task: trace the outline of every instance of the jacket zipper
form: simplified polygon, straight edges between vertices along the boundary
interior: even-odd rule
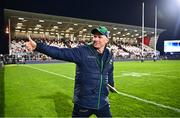
[[[104,67],[103,62],[103,57],[102,55],[101,64],[100,63],[98,59],[96,59],[97,64],[99,65],[101,73],[100,71],[101,75],[100,76],[100,85],[98,99],[98,104],[97,109],[99,109],[100,105],[101,92],[102,86],[102,80],[103,68],[104,68],[103,65]],[[98,58],[97,54],[88,46],[92,53]]]
[[[102,79],[103,67],[103,58],[101,61],[101,69],[100,82],[99,94],[98,99],[98,108],[99,110],[100,102],[101,95],[102,83]]]

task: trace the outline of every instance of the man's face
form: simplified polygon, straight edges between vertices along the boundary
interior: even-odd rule
[[[98,32],[94,34],[92,41],[93,41],[93,45],[96,49],[100,49],[105,47],[105,46],[108,42],[109,40],[106,36],[101,34]]]

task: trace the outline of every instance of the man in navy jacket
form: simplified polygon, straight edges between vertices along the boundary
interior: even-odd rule
[[[112,117],[110,110],[110,107],[108,97],[109,91],[108,84],[114,87],[113,72],[113,58],[111,53],[106,47],[106,46],[109,41],[108,37],[109,33],[106,27],[101,26],[99,27],[94,29],[90,32],[93,34],[92,42],[94,43],[82,46],[81,46],[74,48],[60,48],[49,46],[43,43],[34,42],[29,36],[29,43],[28,41],[26,45],[27,45],[28,49],[38,51],[52,57],[56,59],[63,60],[71,62],[74,62],[76,65],[76,74],[75,78],[74,95],[74,107],[72,115],[74,117],[88,117],[93,114],[94,114],[98,117]]]

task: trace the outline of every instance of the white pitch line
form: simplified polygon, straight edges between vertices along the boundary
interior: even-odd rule
[[[162,75],[153,75],[153,72],[152,75],[150,75],[151,76],[156,76],[167,77],[180,78],[180,77],[174,76]],[[116,75],[118,76],[114,76],[114,78],[123,77],[127,76],[131,76],[133,75]],[[149,75],[140,75],[142,76],[150,76]],[[133,76],[133,77],[134,77],[135,76]],[[138,77],[138,76],[137,75],[137,77]]]
[[[180,78],[180,77],[176,76],[167,75],[163,75],[157,74],[159,75],[153,75],[155,73],[152,73],[152,77],[153,76],[160,76],[167,77]]]
[[[178,112],[180,112],[180,109],[173,107],[161,104],[151,101],[144,99],[131,95],[121,92],[117,91],[118,94],[121,95],[131,98],[141,101],[147,103],[154,105],[159,107],[168,109]],[[73,78],[60,74],[59,74],[52,72],[42,69],[41,69],[34,67],[26,65],[24,66],[27,67],[37,70],[51,74],[66,78],[71,80],[75,80]]]
[[[27,67],[37,70],[45,72],[51,74],[55,75],[69,79],[74,80],[73,78],[60,74],[59,74],[52,72],[42,69],[34,67],[27,65],[24,66]]]
[[[161,104],[151,101],[144,99],[131,95],[125,93],[119,92],[118,93],[118,94],[131,98],[141,101],[145,102],[146,103],[152,104],[156,106],[168,109],[178,112],[180,112],[180,109],[173,107]]]
[[[173,72],[177,72],[177,70],[167,70],[169,71],[164,71],[152,72],[155,73],[164,73]]]
[[[176,76],[166,75],[160,75],[162,74],[155,75],[155,73],[148,73],[147,75],[143,75],[145,73],[140,73],[138,74],[143,74],[139,76],[147,76],[151,75],[149,76],[158,76],[167,77],[180,78],[180,77]],[[122,74],[122,75],[113,76],[116,77],[114,78],[127,76],[133,76],[129,74],[130,75],[127,75],[123,73]],[[131,72],[126,72],[129,73],[133,73]],[[148,74],[149,74],[149,75],[148,75]]]

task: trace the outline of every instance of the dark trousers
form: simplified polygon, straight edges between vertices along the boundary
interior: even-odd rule
[[[102,108],[98,110],[94,109],[85,108],[79,105],[75,104],[74,103],[73,114],[72,112],[72,117],[89,117],[93,114],[94,114],[98,117],[112,117],[110,110],[110,108],[109,104],[106,105]]]

